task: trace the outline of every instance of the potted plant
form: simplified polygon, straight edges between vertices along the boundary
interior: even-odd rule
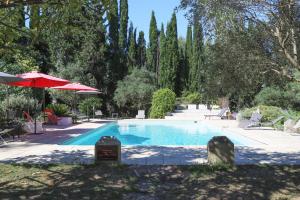
[[[66,126],[71,125],[73,122],[69,107],[67,105],[63,104],[52,104],[46,107],[49,109],[51,109],[58,118],[57,125]]]

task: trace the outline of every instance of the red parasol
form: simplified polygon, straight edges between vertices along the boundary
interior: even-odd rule
[[[66,90],[71,90],[86,91],[98,91],[96,90],[98,89],[94,88],[80,84],[81,83],[70,83],[63,86],[53,87],[51,87],[51,89]]]
[[[48,75],[35,71],[17,75],[15,76],[26,80],[23,81],[8,83],[8,85],[15,86],[25,87],[40,88],[45,88],[57,86],[61,86],[69,83],[70,81],[58,78]],[[36,133],[36,117],[35,115],[34,124],[35,124],[34,129],[34,133]],[[45,107],[45,104],[43,100],[43,107]],[[43,96],[45,97],[45,93]]]
[[[28,87],[39,88],[45,88],[59,86],[65,85],[69,83],[70,81],[58,78],[48,75],[34,71],[32,72],[16,75],[17,77],[25,79],[25,81],[24,81],[9,83],[9,85],[14,86]]]

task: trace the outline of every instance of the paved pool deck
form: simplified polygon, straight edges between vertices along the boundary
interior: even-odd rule
[[[111,121],[103,120],[91,120],[93,121],[67,127],[49,126],[44,134],[36,135],[25,135],[14,141],[10,141],[6,144],[0,144],[0,163],[37,163],[42,164],[57,163],[74,164],[72,163],[90,164],[94,162],[94,146],[72,146],[60,145],[63,141],[84,134],[89,131],[102,126]],[[300,134],[294,133],[287,133],[279,131],[254,129],[255,130],[245,130],[239,127],[237,121],[219,120],[202,120],[201,122],[223,129],[233,134],[236,134],[246,138],[252,142],[247,146],[235,146],[235,159],[236,164],[276,164],[300,165]],[[136,146],[122,146],[122,163],[128,164],[147,165],[182,165],[203,164],[207,163],[207,153],[206,146]]]

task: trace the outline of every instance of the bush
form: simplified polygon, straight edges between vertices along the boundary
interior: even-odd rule
[[[47,106],[48,109],[52,109],[55,115],[57,115],[59,117],[69,117],[70,115],[70,109],[67,105],[63,104],[51,104]]]
[[[185,97],[184,98],[184,103],[191,104],[200,104],[202,101],[202,97],[200,93],[192,93],[190,94]]]
[[[37,105],[37,101],[32,98],[29,98],[23,95],[10,95],[8,98],[1,102],[3,108],[7,108],[8,110],[15,111],[16,113],[16,117],[20,117],[20,119],[23,115],[23,111],[25,111],[31,113],[35,113],[35,109],[38,111],[42,110],[41,109],[41,104]]]
[[[262,114],[262,122],[268,122],[273,120],[279,117],[280,116],[286,116],[286,115],[281,108],[273,106],[267,106],[261,105],[256,107],[250,108],[248,108],[242,111],[241,114],[242,118],[246,119],[250,119],[253,112],[259,109],[261,114]]]
[[[264,105],[281,107],[285,107],[287,103],[287,101],[284,97],[284,90],[283,92],[280,88],[274,87],[266,87],[258,93],[255,97],[255,103],[259,105]]]
[[[171,112],[174,108],[176,99],[176,96],[174,92],[169,89],[160,89],[154,93],[152,99],[152,103],[150,115],[151,118],[164,118],[167,112]]]
[[[267,87],[262,90],[255,96],[255,100],[254,100],[256,104],[261,105],[275,106],[280,107],[284,109],[289,109],[300,110],[300,88],[299,83],[290,83],[283,89],[276,87]]]
[[[95,97],[92,97],[88,98],[80,102],[79,107],[80,112],[83,113],[87,113],[90,117],[93,113],[93,106],[96,109],[100,109],[102,105],[102,102],[100,98]]]
[[[153,93],[156,89],[155,82],[155,74],[146,70],[142,69],[134,69],[131,74],[125,77],[124,80],[118,82],[117,88],[114,94],[114,100],[118,106],[124,110],[124,112],[128,113],[131,115],[135,115],[139,109],[148,110],[151,105],[151,100]]]

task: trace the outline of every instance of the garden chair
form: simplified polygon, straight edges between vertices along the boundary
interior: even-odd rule
[[[222,108],[220,112],[218,114],[214,114],[204,115],[205,119],[208,117],[210,119],[212,117],[217,117],[222,118],[224,115],[229,109],[227,108]]]
[[[30,133],[34,133],[35,131],[35,124],[34,120],[30,115],[30,114],[24,111],[23,112],[24,118],[25,118],[27,122],[25,123],[23,128],[26,132]],[[36,131],[38,132],[45,131],[44,126],[43,128],[43,123],[38,121],[36,123]]]
[[[245,127],[248,128],[261,126],[260,125],[261,122],[262,116],[261,114],[257,112],[253,112],[251,116],[249,124]]]
[[[48,122],[50,122],[52,124],[57,124],[60,119],[61,118],[57,117],[52,109],[45,109],[44,112],[47,116],[48,120]]]
[[[97,117],[101,118],[103,115],[103,114],[101,110],[97,110],[96,112],[95,110],[95,117]]]
[[[4,144],[8,143],[4,140],[4,138],[2,137],[7,136],[9,137],[12,136],[14,140],[15,135],[18,135],[18,137],[20,136],[21,126],[18,125],[18,126],[10,128],[7,128],[3,130],[0,130],[0,142],[1,140]]]
[[[136,119],[145,119],[145,110],[138,110],[138,114],[136,115]]]

